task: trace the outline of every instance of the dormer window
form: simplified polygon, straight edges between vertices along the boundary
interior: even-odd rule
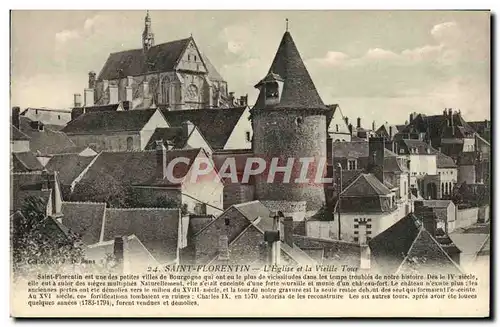
[[[269,72],[264,79],[259,82],[255,87],[261,89],[261,95],[263,91],[264,96],[265,104],[270,105],[278,104],[280,100],[281,94],[283,87],[283,79],[277,74]]]

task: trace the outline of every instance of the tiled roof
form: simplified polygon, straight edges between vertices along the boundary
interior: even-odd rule
[[[240,120],[247,107],[234,107],[236,108],[220,109],[204,109],[180,110],[170,111],[165,109],[161,109],[167,121],[171,127],[179,127],[183,122],[190,121],[197,127],[212,149],[222,149],[225,145],[239,120]]]
[[[332,264],[340,264],[354,267],[358,267],[360,262],[360,247],[358,243],[352,243],[338,240],[317,238],[299,235],[294,235],[294,243],[306,253],[312,250],[323,249],[323,263]]]
[[[252,201],[234,205],[232,206],[235,208],[246,218],[251,222],[253,222],[260,217],[261,221],[265,221],[260,226],[263,230],[267,230],[272,228],[272,220],[270,217],[271,211],[259,201],[255,200],[256,201]],[[270,222],[270,225],[265,223]],[[262,218],[267,218],[263,220]]]
[[[11,125],[11,140],[18,141],[25,141],[30,140],[30,137],[22,132],[17,128],[13,125]]]
[[[19,152],[17,153],[12,153],[14,160],[13,166],[15,172],[32,171],[38,171],[43,169],[42,165],[35,155],[31,152]]]
[[[181,57],[182,54],[192,39],[193,38],[186,38],[156,45],[152,47],[145,53],[142,48],[118,52],[110,54],[98,77],[99,80],[111,80],[121,78],[128,76],[136,76],[146,74],[150,72],[162,72],[173,71]]]
[[[76,202],[62,202],[62,212],[63,216],[62,220],[62,224],[78,235],[85,244],[91,244],[99,242],[101,231],[103,221],[106,207],[106,203]]]
[[[86,145],[82,146],[73,146],[66,148],[60,150],[59,152],[53,154],[56,155],[60,155],[75,154],[79,154],[85,150],[88,149],[90,149],[95,152],[96,155],[97,153],[93,145]]]
[[[369,142],[358,141],[356,142],[332,142],[332,152],[333,158],[356,158],[369,157]],[[395,153],[385,148],[384,151],[384,157],[397,156]]]
[[[92,112],[84,114],[68,123],[68,124],[62,131],[69,134],[94,134],[107,132],[128,131],[140,131],[152,117],[156,110],[157,109],[145,109],[143,110],[115,111]]]
[[[24,116],[28,113],[27,112],[31,110],[32,112],[33,110],[40,111],[53,112],[66,113],[70,113],[70,110],[66,109],[60,109],[44,108],[40,108],[28,107],[19,114],[23,116]]]
[[[224,81],[224,79],[210,61],[209,58],[202,53],[200,51],[200,55],[201,55],[206,67],[208,72],[208,76],[210,80],[215,81]]]
[[[391,157],[385,157],[384,160],[384,167],[383,165],[384,172],[394,172],[392,173],[399,172],[407,172],[408,168],[403,164],[401,162],[398,158],[394,156],[389,156]]]
[[[387,195],[391,193],[390,190],[373,175],[369,174],[362,173],[341,193],[341,197],[357,197],[374,196]]]
[[[95,157],[81,156],[77,154],[63,154],[61,155],[53,155],[50,159],[46,165],[46,169],[51,172],[58,171],[58,176],[61,184],[65,185],[69,185],[82,173],[84,169],[88,167],[91,162],[95,159]]]
[[[436,151],[437,161],[437,168],[456,168],[457,166],[451,157],[448,156],[442,153],[443,152]]]
[[[102,105],[92,106],[74,107],[71,112],[71,116],[72,120],[76,119],[76,118],[85,113],[96,112],[113,111],[117,111],[121,104],[117,103],[118,104],[112,104]]]
[[[134,234],[142,241],[144,245],[157,261],[161,263],[168,262],[177,259],[178,243],[178,231],[180,216],[180,209],[174,209],[145,208],[123,209],[112,209],[108,208],[106,211],[105,221],[103,225],[102,241],[107,241],[112,240],[118,236],[124,236]]]
[[[187,174],[191,168],[196,158],[200,152],[205,152],[201,149],[187,149],[183,150],[177,150],[167,151],[166,162],[166,166],[174,159],[180,157],[187,158],[189,163],[180,162],[176,164],[174,168],[172,173],[174,178],[179,179],[184,178]],[[148,186],[173,186],[178,185],[172,183],[168,178],[160,179],[153,173],[147,180],[142,183],[138,183],[137,185]]]
[[[404,148],[406,154],[414,153],[412,149],[416,149],[417,151],[416,155],[417,154],[421,155],[424,154],[435,154],[436,151],[428,144],[427,143],[420,140],[410,139],[405,139],[399,142],[401,147],[399,148]]]
[[[142,273],[148,269],[148,267],[157,267],[159,264],[137,236],[133,235],[125,236],[126,242],[126,246],[124,246],[124,260],[126,260],[128,264],[128,272]],[[101,242],[87,246],[85,249],[85,254],[86,258],[100,264],[106,257],[106,255],[113,255],[114,251],[114,239],[106,242]]]
[[[425,206],[433,208],[446,208],[451,204],[453,204],[454,203],[450,200],[422,200],[424,206]]]
[[[30,137],[30,148],[32,152],[39,153],[43,155],[57,153],[64,149],[75,145],[69,138],[66,134],[60,131],[54,131],[49,127],[45,126],[43,131],[39,131],[39,130],[31,126],[32,122],[29,118],[24,117],[20,117],[20,129],[22,132]]]
[[[178,149],[184,147],[189,137],[189,135],[184,134],[184,129],[181,127],[171,127],[167,128],[156,128],[156,129],[147,144],[145,150],[156,150],[156,140],[162,140],[166,143],[173,145],[173,147]]]
[[[42,190],[42,174],[39,172],[30,172],[28,173],[17,173],[11,174],[11,211],[14,212],[21,209],[26,199],[31,196],[37,197],[41,199],[47,204],[51,194],[51,190]]]
[[[432,237],[428,231],[423,228],[422,227],[414,240],[406,256],[396,272],[397,273],[427,273],[439,271],[440,272],[447,272],[462,273],[462,272],[458,265],[452,260],[436,239]]]
[[[307,70],[296,46],[290,33],[287,30],[284,34],[268,73],[273,73],[278,75],[284,80],[282,92],[279,103],[274,107],[279,108],[294,108],[317,109],[326,109],[326,107],[321,99],[313,82]],[[254,109],[261,109],[265,108],[264,98],[265,92],[261,91],[255,104]]]

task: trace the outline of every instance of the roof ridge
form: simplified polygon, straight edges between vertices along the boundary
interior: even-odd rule
[[[180,208],[174,208],[148,207],[141,207],[139,208],[106,208],[106,211],[180,211]]]
[[[84,204],[101,205],[106,205],[106,203],[105,202],[101,202],[83,201],[62,201],[62,204]]]

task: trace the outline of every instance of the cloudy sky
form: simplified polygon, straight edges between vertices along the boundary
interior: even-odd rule
[[[362,117],[364,126],[369,126],[374,119],[379,124],[385,122],[402,123],[412,111],[427,113],[440,113],[446,107],[458,108],[468,120],[481,120],[490,117],[489,12],[446,11],[394,12],[382,11],[192,11],[186,12],[152,11],[151,15],[156,44],[188,36],[192,33],[201,51],[205,53],[229,83],[229,89],[239,95],[248,93],[252,103],[258,93],[252,86],[267,73],[285,28],[285,17],[290,21],[290,31],[320,94],[325,104],[338,103],[345,114],[353,120],[358,116]],[[12,45],[11,93],[12,105],[62,108],[71,106],[74,93],[83,93],[90,70],[100,71],[109,53],[140,47],[145,11],[13,11],[12,16]]]

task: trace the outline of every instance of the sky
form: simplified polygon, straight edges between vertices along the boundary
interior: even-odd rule
[[[374,120],[377,126],[385,122],[401,124],[408,119],[410,113],[441,114],[444,108],[454,108],[461,111],[466,120],[490,120],[490,12],[472,11],[150,11],[156,44],[187,37],[192,34],[199,48],[210,60],[227,81],[230,91],[234,91],[236,96],[248,94],[251,106],[259,93],[253,86],[266,75],[285,29],[285,19],[289,18],[289,29],[310,74],[325,104],[339,104],[342,111],[352,121],[361,116],[363,126],[370,127]],[[13,11],[11,34],[11,106],[29,107],[68,108],[72,105],[74,93],[82,93],[87,83],[89,70],[99,73],[110,53],[140,47],[145,11]]]

